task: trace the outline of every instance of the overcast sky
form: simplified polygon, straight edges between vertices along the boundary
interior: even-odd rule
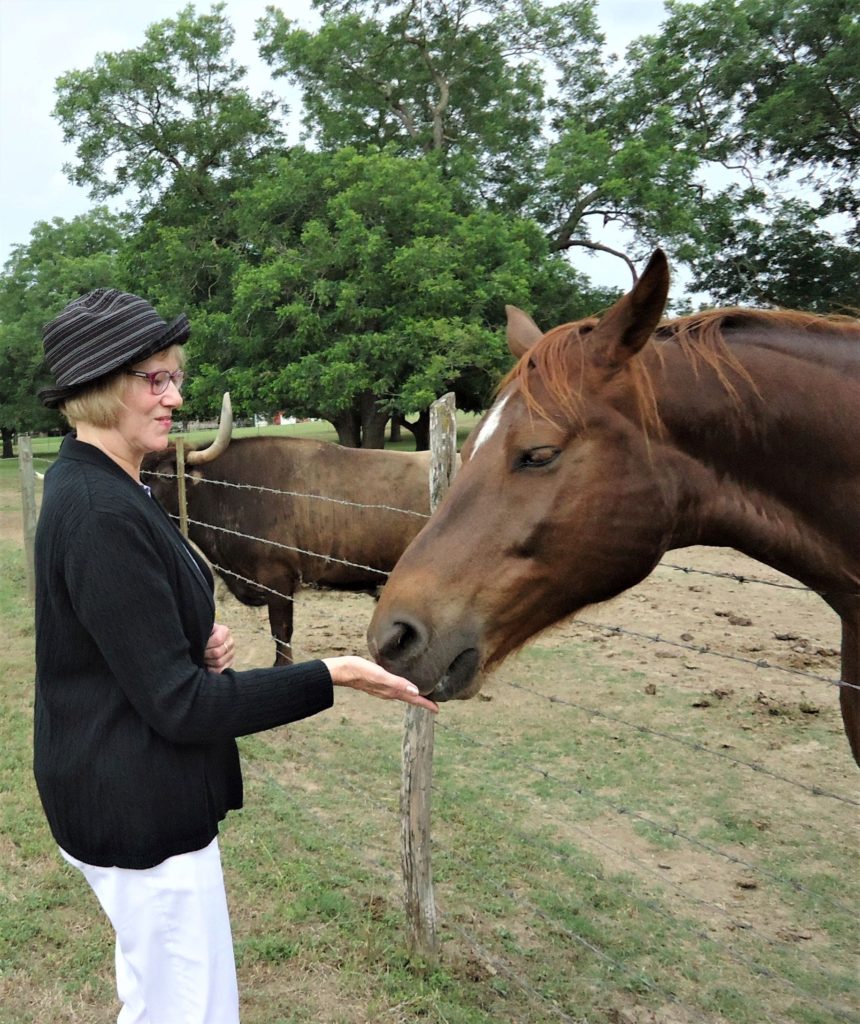
[[[5,263],[12,245],[27,242],[35,222],[60,217],[68,219],[86,211],[93,204],[84,191],[67,181],[61,167],[73,157],[73,150],[63,144],[61,130],[51,114],[55,79],[66,71],[91,67],[97,53],[137,48],[143,41],[148,24],[173,16],[185,6],[184,0],[0,0],[0,264]],[[657,30],[664,15],[663,0],[599,0],[598,11],[609,48],[620,55],[634,37]],[[283,80],[273,84],[252,40],[256,22],[272,0],[227,0],[227,15],[236,32],[235,58],[250,69],[248,84],[253,93],[270,87],[289,101]],[[630,277],[619,259],[599,257],[581,266],[597,283],[629,287]],[[309,0],[288,0],[279,6],[293,18],[310,28],[317,22]],[[210,10],[208,1],[194,4],[199,12]]]

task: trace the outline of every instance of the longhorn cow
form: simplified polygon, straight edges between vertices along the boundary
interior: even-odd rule
[[[429,516],[429,453],[346,448],[334,443],[299,438],[266,436],[231,439],[232,415],[226,395],[218,435],[210,448],[186,452],[186,501],[189,536],[212,564],[234,596],[247,605],[267,605],[270,626],[276,645],[276,664],[292,662],[293,596],[301,583],[339,590],[373,591],[384,583],[390,570]],[[141,469],[155,496],[172,516],[179,517],[176,449],[147,456]]]

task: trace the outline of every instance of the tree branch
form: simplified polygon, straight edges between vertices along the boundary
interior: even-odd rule
[[[637,283],[638,275],[634,264],[624,253],[603,244],[583,239],[571,239],[562,244],[557,247],[557,251],[574,247],[582,247],[597,251],[604,252],[619,258],[626,263],[631,273],[633,284]]]

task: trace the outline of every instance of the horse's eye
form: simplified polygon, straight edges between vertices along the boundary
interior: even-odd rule
[[[518,468],[529,469],[545,467],[555,461],[558,457],[560,453],[560,449],[553,446],[542,446],[524,451],[519,457],[518,462]]]

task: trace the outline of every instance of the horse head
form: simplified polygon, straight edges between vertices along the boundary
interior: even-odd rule
[[[461,467],[441,505],[400,559],[382,592],[367,635],[371,652],[387,669],[408,677],[436,700],[471,697],[481,688],[481,669],[493,666],[535,634],[593,602],[610,598],[646,576],[663,554],[672,507],[658,473],[659,421],[638,357],[662,317],[668,291],[668,267],[664,254],[658,249],[632,290],[598,319],[560,326],[544,334],[520,309],[508,308],[508,344],[518,362],[499,387],[497,399],[463,445]]]

